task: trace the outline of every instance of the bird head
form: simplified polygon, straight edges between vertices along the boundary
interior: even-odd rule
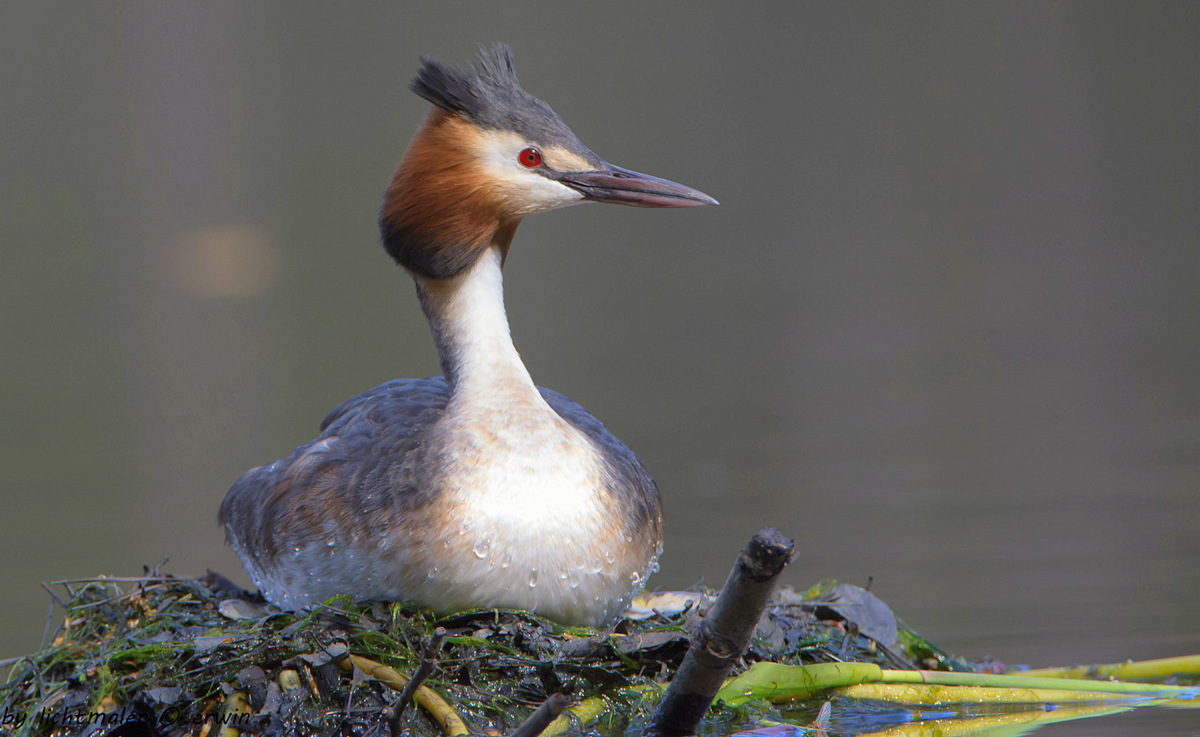
[[[481,52],[479,67],[455,68],[426,59],[410,87],[434,106],[413,137],[387,192],[380,220],[384,246],[396,261],[417,275],[440,279],[452,277],[470,265],[486,247],[496,244],[505,252],[520,221],[524,216],[589,201],[648,207],[685,207],[718,204],[713,198],[687,186],[610,165],[586,147],[546,103],[522,90],[516,77],[511,49],[500,44]]]

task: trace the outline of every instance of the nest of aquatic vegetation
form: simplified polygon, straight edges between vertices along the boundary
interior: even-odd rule
[[[716,594],[707,590],[640,597],[632,613],[607,631],[563,627],[525,612],[486,610],[444,617],[402,604],[358,604],[335,598],[312,613],[281,612],[211,572],[200,579],[151,574],[137,578],[104,578],[60,583],[65,619],[49,645],[36,654],[11,661],[7,682],[0,691],[1,730],[33,735],[207,735],[223,728],[266,735],[391,735],[393,728],[382,715],[397,694],[364,672],[363,664],[384,664],[405,675],[419,668],[425,646],[438,627],[446,633],[427,684],[474,734],[507,734],[552,692],[569,693],[577,706],[549,731],[586,728],[610,735],[643,725],[686,652],[689,635]],[[857,661],[893,668],[973,670],[973,665],[950,658],[900,624],[883,603],[861,588],[825,582],[802,594],[786,589],[778,593],[760,622],[745,663],[766,660],[788,664]],[[767,706],[719,707],[708,728],[725,734],[764,716]],[[400,723],[405,732],[433,737],[446,729],[425,710],[409,708]]]

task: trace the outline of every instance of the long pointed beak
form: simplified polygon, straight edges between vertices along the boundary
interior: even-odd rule
[[[715,199],[697,190],[678,183],[625,169],[605,163],[605,168],[593,171],[565,172],[554,176],[558,181],[579,191],[587,200],[653,208],[690,207],[719,204]]]

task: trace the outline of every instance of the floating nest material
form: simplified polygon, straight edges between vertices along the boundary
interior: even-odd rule
[[[402,604],[357,604],[335,598],[311,614],[282,612],[212,573],[199,579],[149,573],[142,577],[60,582],[66,616],[49,647],[13,662],[2,696],[3,727],[30,734],[106,734],[125,722],[145,722],[161,735],[206,734],[227,725],[265,735],[370,735],[388,727],[382,715],[396,694],[369,673],[378,663],[411,674],[421,662],[422,646],[440,626],[446,633],[427,684],[472,734],[508,734],[553,692],[569,693],[577,706],[550,729],[554,732],[583,720],[603,733],[620,733],[643,722],[688,649],[689,634],[715,596],[708,589],[639,597],[630,613],[609,631],[562,627],[526,612],[487,610],[442,617]],[[974,671],[974,665],[950,658],[899,624],[883,604],[863,589],[827,582],[806,592],[780,591],[764,616],[745,660],[795,664],[849,661],[872,662],[887,668],[922,667]],[[432,737],[457,727],[428,708],[406,712],[404,730]],[[715,721],[726,732],[749,717],[751,708],[721,710]]]
[[[573,704],[545,733],[639,734],[688,648],[689,636],[714,599],[710,590],[642,596],[611,631],[563,627],[525,612],[488,610],[443,617],[403,604],[357,604],[334,598],[312,613],[282,612],[213,573],[197,580],[149,572],[145,576],[60,582],[65,618],[49,645],[36,654],[8,661],[9,676],[0,693],[0,732],[24,735],[75,735],[125,737],[236,734],[390,737],[404,732],[425,737],[447,734],[510,735],[552,693],[568,693]],[[734,699],[725,692],[707,717],[703,734],[729,734],[766,725],[809,724],[827,696],[777,706],[753,694],[810,671],[791,667],[829,664],[839,670],[860,664],[880,673],[943,671],[948,677],[979,678],[1002,669],[997,663],[971,663],[950,657],[905,627],[878,598],[858,587],[825,582],[801,594],[786,588],[776,593],[756,629]],[[418,667],[436,631],[441,641],[432,659],[433,671],[415,697],[419,706],[395,714],[396,690]],[[756,682],[757,665],[785,670]]]

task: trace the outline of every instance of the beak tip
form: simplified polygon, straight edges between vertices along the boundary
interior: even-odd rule
[[[692,190],[692,194],[684,201],[685,206],[717,206],[721,203],[714,198],[704,193],[697,190]]]

